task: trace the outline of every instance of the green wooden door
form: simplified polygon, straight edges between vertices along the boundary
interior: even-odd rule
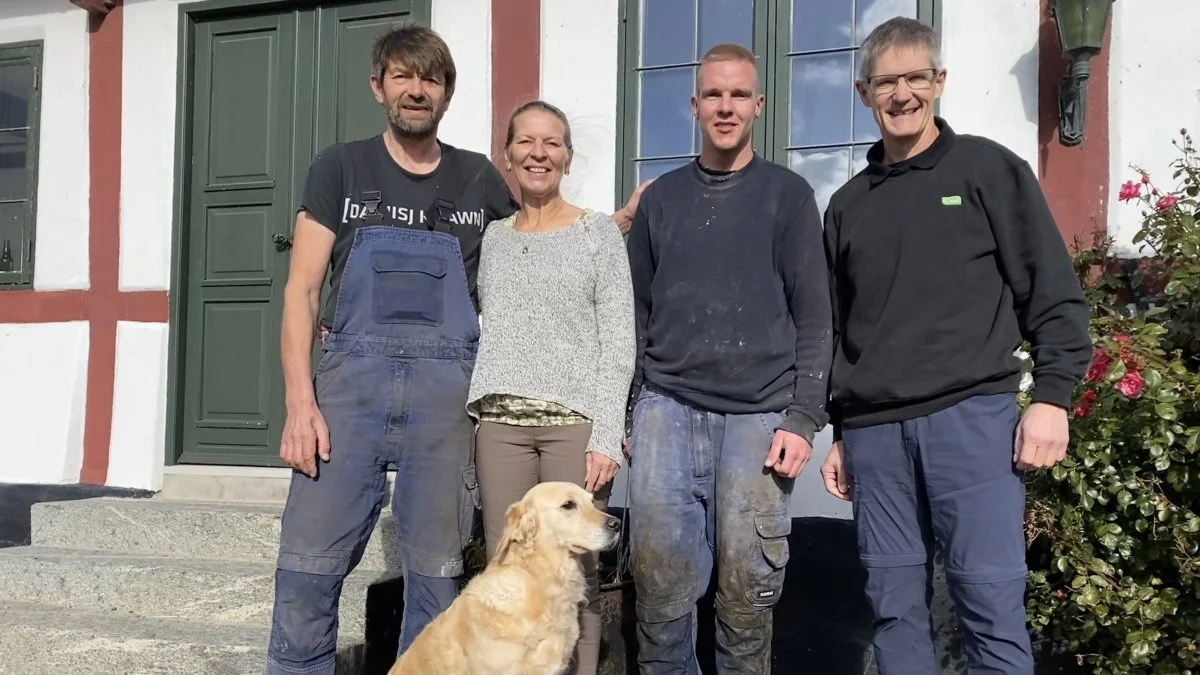
[[[272,12],[196,20],[190,83],[186,209],[181,235],[185,247],[186,283],[180,364],[175,457],[178,463],[279,466],[278,447],[285,416],[279,350],[283,292],[289,261],[288,242],[306,170],[315,152],[331,143],[380,133],[385,119],[369,87],[371,44],[376,36],[397,20],[413,19],[427,23],[428,15],[413,13],[414,0],[378,0]]]

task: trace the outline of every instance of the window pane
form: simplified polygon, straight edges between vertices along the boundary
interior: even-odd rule
[[[637,184],[652,178],[656,178],[667,172],[687,164],[692,161],[691,157],[681,159],[639,161],[637,164]]]
[[[28,123],[28,98],[30,93],[32,69],[28,63],[9,63],[0,66],[0,129],[25,128]]]
[[[863,104],[852,84],[853,125],[855,142],[873,142],[879,138],[878,126],[873,116],[872,109]],[[854,55],[854,78],[858,78],[861,54],[856,51]]]
[[[27,157],[26,153],[27,149],[26,139],[28,135],[26,131],[0,131],[0,200],[26,199],[30,197],[27,193]]]
[[[720,43],[732,42],[753,49],[753,16],[754,2],[747,0],[699,0],[699,42],[696,55],[697,61],[711,47]]]
[[[853,12],[851,0],[792,0],[792,21],[791,52],[846,47],[852,46],[851,21]]]
[[[791,57],[791,83],[789,147],[848,143],[851,139],[851,107],[852,60],[850,52]]]
[[[20,272],[23,268],[24,257],[23,252],[23,233],[25,221],[25,211],[26,205],[22,202],[15,203],[0,203],[0,260],[0,272]],[[4,256],[6,247],[9,255]]]
[[[640,74],[641,82],[639,139],[639,157],[651,157],[685,155],[693,152],[693,119],[691,111],[690,98],[694,88],[694,66],[645,72]]]
[[[852,148],[852,158],[851,177],[863,170],[867,165],[867,154],[871,146],[869,145],[859,145]]]
[[[850,148],[839,148],[838,149],[811,151],[792,151],[788,153],[789,167],[807,180],[814,189],[819,211],[823,214],[833,193],[845,183],[849,177],[847,172],[850,164]]]
[[[860,45],[874,28],[889,19],[899,16],[904,16],[910,18],[916,18],[917,12],[917,0],[857,0],[856,4],[855,29],[855,46]],[[813,3],[818,0],[808,0]]]
[[[641,43],[641,62],[643,66],[652,66],[685,63],[692,63],[695,59],[695,0],[642,0]]]

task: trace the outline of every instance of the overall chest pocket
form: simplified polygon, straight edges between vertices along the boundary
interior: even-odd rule
[[[380,323],[399,324],[407,323],[434,326],[441,325],[444,319],[444,292],[447,263],[445,257],[388,251],[378,251],[371,254],[371,266],[373,271],[372,314],[375,321]]]

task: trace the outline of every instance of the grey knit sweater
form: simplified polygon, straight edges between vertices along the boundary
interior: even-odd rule
[[[519,232],[512,228],[515,216],[489,223],[483,240],[478,275],[482,333],[468,398],[468,406],[489,394],[509,394],[554,402],[568,407],[593,421],[588,451],[598,452],[622,464],[625,408],[636,357],[632,288],[628,260],[622,235],[610,216],[586,209],[569,227],[549,232]]]

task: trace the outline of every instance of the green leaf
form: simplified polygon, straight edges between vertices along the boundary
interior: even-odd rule
[[[1173,421],[1178,418],[1176,407],[1167,403],[1160,402],[1155,404],[1154,409],[1156,414],[1163,419]]]

